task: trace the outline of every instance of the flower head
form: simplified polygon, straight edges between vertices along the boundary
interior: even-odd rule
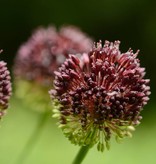
[[[51,48],[54,44],[57,37],[57,34],[54,27],[50,27],[46,29],[40,28],[36,30],[28,41],[21,46],[17,53],[17,55],[15,60],[14,73],[16,78],[18,78],[30,81],[35,81],[45,85],[49,83],[49,79],[51,75],[51,71],[52,73],[54,68],[55,69],[57,62],[53,62],[56,60],[56,56],[52,55]]]
[[[112,135],[116,135],[117,140],[126,136],[131,136],[131,132],[135,126],[139,124],[141,119],[140,112],[149,99],[150,89],[148,85],[149,81],[148,79],[144,79],[145,69],[140,66],[140,62],[137,57],[139,50],[135,54],[131,49],[124,53],[119,52],[119,46],[120,42],[116,41],[113,43],[106,41],[103,48],[101,42],[97,43],[89,54],[85,54],[79,59],[72,55],[61,66],[58,72],[55,72],[56,76],[54,82],[55,90],[51,90],[50,94],[52,98],[57,105],[54,110],[54,117],[58,117],[60,126],[65,134],[72,143],[80,145],[91,145],[97,144],[98,150],[103,151],[105,146],[109,149],[109,141]]]
[[[21,46],[18,51],[15,59],[14,72],[16,91],[16,96],[19,98],[24,99],[24,103],[31,104],[31,108],[41,112],[46,111],[48,107],[47,104],[49,104],[49,110],[51,106],[50,106],[49,102],[50,102],[47,92],[51,86],[52,82],[54,78],[54,71],[63,63],[65,59],[68,55],[67,54],[71,53],[76,54],[82,52],[82,51],[87,52],[91,49],[92,41],[91,39],[78,29],[74,27],[69,26],[61,28],[58,32],[55,27],[49,26],[51,27],[45,28],[39,27],[32,35],[28,41]]]
[[[10,73],[8,70],[6,66],[6,63],[2,61],[0,61],[0,120],[1,118],[5,113],[5,111],[8,107],[8,102],[10,98],[12,89],[11,90]]]
[[[51,82],[52,77],[54,76],[53,72],[60,66],[65,59],[66,55],[71,53],[75,54],[83,52],[88,52],[91,48],[92,44],[92,40],[77,28],[71,26],[69,26],[61,28],[59,32],[58,33],[54,27],[42,28],[40,28],[35,31],[27,42],[21,46],[17,53],[17,56],[15,60],[14,73],[16,78],[17,77],[25,80],[38,82],[40,84],[45,85],[49,85]]]

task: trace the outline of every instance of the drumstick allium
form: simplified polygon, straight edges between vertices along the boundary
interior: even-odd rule
[[[73,53],[71,54],[76,54],[84,52],[89,52],[93,44],[92,40],[84,33],[79,29],[73,26],[65,26],[61,28],[57,33],[57,31],[54,26],[50,26],[46,28],[41,27],[36,30],[28,40],[28,41],[21,46],[18,51],[15,59],[14,72],[15,78],[17,78],[38,83],[40,85],[50,85],[54,75],[53,73],[64,61],[68,54]]]
[[[11,81],[10,73],[7,68],[6,65],[6,63],[2,61],[0,61],[0,120],[1,118],[5,113],[5,112],[8,107],[8,105],[12,90],[11,85],[10,79]]]
[[[87,145],[92,146],[96,144],[99,151],[103,151],[105,147],[109,148],[110,137],[115,136],[118,140],[127,136],[131,136],[131,132],[133,131],[135,126],[139,124],[141,119],[140,112],[149,99],[150,92],[150,88],[148,85],[150,79],[144,79],[145,72],[145,68],[140,67],[140,62],[137,57],[139,50],[135,53],[130,49],[125,53],[120,53],[119,46],[120,42],[116,41],[113,43],[106,41],[104,45],[100,42],[95,45],[90,53],[84,55],[79,59],[72,55],[61,66],[57,72],[55,72],[55,78],[54,83],[55,89],[50,91],[50,94],[55,104],[54,114],[53,116],[59,118],[59,125],[68,139],[73,143],[78,145],[85,146]]]
[[[28,41],[21,46],[18,51],[15,59],[14,70],[13,68],[14,76],[15,80],[16,92],[17,97],[22,98],[26,104],[30,104],[33,109],[37,108],[37,111],[44,111],[49,101],[50,102],[49,98],[48,91],[51,87],[52,82],[54,78],[54,71],[58,69],[59,66],[63,63],[65,59],[70,53],[75,54],[79,54],[83,52],[89,52],[93,44],[92,40],[84,33],[79,29],[73,26],[66,26],[62,27],[58,32],[54,26],[50,26],[46,28],[41,27],[36,30],[28,40]]]

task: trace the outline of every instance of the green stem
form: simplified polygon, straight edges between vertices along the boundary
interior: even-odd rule
[[[82,146],[79,151],[72,164],[81,164],[86,155],[90,148],[89,144],[88,146]]]
[[[42,131],[42,127],[43,129],[44,125],[46,122],[48,114],[46,111],[44,114],[42,114],[39,120],[38,124],[34,130],[32,134],[27,142],[26,146],[24,147],[16,162],[16,164],[23,164],[29,155],[30,153],[31,155],[32,150],[35,145],[37,141],[37,139],[39,139],[40,134]]]

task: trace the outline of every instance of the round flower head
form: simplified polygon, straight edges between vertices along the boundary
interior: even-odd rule
[[[37,108],[37,110],[42,111],[45,107],[41,104],[47,104],[49,99],[47,92],[51,86],[51,83],[54,78],[54,71],[62,64],[66,57],[71,52],[75,54],[83,51],[87,52],[91,49],[92,41],[86,35],[81,32],[77,28],[71,27],[65,27],[59,31],[58,33],[54,27],[49,27],[47,28],[40,28],[35,31],[27,42],[22,45],[18,51],[15,61],[14,70],[16,90],[16,95],[20,98],[24,99],[26,104],[31,104],[32,109]]]
[[[113,43],[106,41],[103,48],[101,42],[97,43],[89,54],[85,54],[79,59],[72,55],[61,66],[58,72],[55,72],[56,76],[54,82],[55,90],[51,90],[50,94],[55,104],[54,117],[59,117],[59,125],[63,130],[64,133],[72,143],[80,145],[88,145],[92,146],[96,144],[99,151],[103,151],[105,146],[109,149],[109,140],[113,134],[117,139],[120,139],[126,136],[131,136],[131,131],[133,131],[135,126],[139,124],[141,119],[140,112],[149,99],[150,89],[148,85],[149,81],[148,79],[143,79],[145,74],[145,69],[140,66],[139,58],[137,60],[138,50],[135,54],[131,49],[124,53],[119,52],[119,46],[120,42],[116,41]]]
[[[11,92],[12,88],[11,90],[10,74],[6,66],[6,63],[2,61],[0,61],[0,120],[1,118],[5,113],[5,111],[8,107],[8,102],[10,98],[11,94]]]
[[[66,55],[71,53],[75,54],[83,52],[87,52],[91,49],[92,45],[92,40],[88,38],[85,34],[81,32],[78,28],[70,26],[65,27],[61,28],[60,32],[57,32],[55,28],[53,27],[48,27],[47,29],[43,28],[40,28],[35,31],[27,42],[21,46],[17,53],[17,58],[16,56],[15,63],[14,72],[16,77],[24,79],[31,81],[39,82],[39,84],[48,85],[51,83],[51,80],[54,75],[53,72],[62,64],[65,59]]]
[[[16,59],[15,60],[14,73],[16,78],[19,78],[24,79],[30,81],[35,81],[42,84],[42,85],[46,85],[49,81],[53,71],[58,65],[58,63],[54,60],[56,60],[56,56],[52,54],[51,48],[55,43],[56,37],[57,39],[57,34],[55,28],[51,27],[50,27],[46,29],[42,28],[37,29],[26,43],[21,46],[17,53]]]

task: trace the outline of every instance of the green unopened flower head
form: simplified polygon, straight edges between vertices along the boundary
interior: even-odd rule
[[[53,116],[59,118],[59,127],[61,127],[65,135],[72,143],[83,146],[88,145],[92,146],[96,144],[99,151],[103,151],[106,146],[109,150],[109,142],[112,136],[115,136],[117,140],[121,139],[127,136],[132,136],[131,132],[134,130],[135,126],[139,124],[141,119],[140,112],[149,99],[150,89],[148,85],[149,81],[148,79],[144,79],[145,69],[140,67],[140,63],[137,57],[138,51],[135,54],[131,49],[124,53],[119,52],[119,46],[120,42],[116,41],[113,43],[106,41],[103,47],[100,41],[95,45],[90,53],[84,55],[79,59],[75,56],[71,55],[61,66],[57,72],[55,72],[55,79],[54,83],[55,89],[50,91],[50,94],[55,105]]]

